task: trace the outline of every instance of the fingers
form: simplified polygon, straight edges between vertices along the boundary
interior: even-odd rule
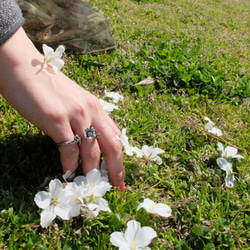
[[[80,148],[80,153],[82,164],[84,174],[86,175],[90,170],[95,169],[93,168],[99,169],[100,161],[100,157],[101,153],[100,150],[98,143],[98,141],[94,139],[90,140],[82,136],[83,140],[81,145]]]
[[[79,147],[77,142],[73,144],[59,146],[60,158],[64,173],[68,170],[69,170],[73,173],[74,173],[78,166],[79,152]],[[70,126],[66,126],[62,129],[56,129],[55,134],[51,133],[55,136],[53,138],[55,142],[57,142],[60,144],[66,142],[70,142],[74,141],[75,137],[75,136]],[[59,131],[63,131],[63,133],[58,133]]]
[[[75,172],[78,166],[79,151],[79,147],[78,144],[70,144],[72,145],[67,145],[61,146],[59,147],[61,163],[63,168],[63,172],[66,173],[68,169],[69,170],[73,173]]]
[[[110,125],[109,126],[110,122],[108,119],[106,122],[103,122],[96,126],[96,130],[101,133],[100,137],[97,138],[100,148],[104,155],[106,166],[107,164],[108,171],[110,175],[111,183],[115,186],[120,186],[122,182],[123,182],[125,177],[125,173],[123,165],[123,156],[122,145],[120,141],[117,137],[120,133],[120,132],[116,126],[114,127]]]

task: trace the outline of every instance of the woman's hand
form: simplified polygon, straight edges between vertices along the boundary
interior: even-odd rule
[[[110,176],[113,185],[118,186],[124,181],[123,155],[122,146],[116,135],[120,136],[120,131],[112,120],[103,109],[98,99],[88,92],[72,81],[62,73],[54,74],[52,68],[43,69],[43,57],[37,50],[27,36],[21,27],[12,37],[0,47],[0,90],[2,94],[11,105],[22,115],[29,121],[43,130],[57,143],[61,143],[69,141],[73,141],[76,134],[81,137],[81,145],[75,144],[60,146],[59,149],[64,173],[68,170],[74,173],[78,165],[78,159],[80,154],[83,170],[85,174],[93,168],[99,168],[100,156],[101,152],[104,154],[105,160]],[[97,139],[88,140],[84,137],[85,129],[90,127],[91,124],[100,135]]]

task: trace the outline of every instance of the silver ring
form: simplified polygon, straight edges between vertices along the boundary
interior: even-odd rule
[[[90,140],[93,138],[95,138],[95,139],[100,136],[100,133],[96,134],[95,131],[95,129],[91,124],[90,127],[85,129],[85,132],[84,137]]]
[[[59,146],[63,146],[77,143],[80,145],[81,143],[81,137],[76,134],[74,137],[74,140],[73,141],[69,141],[61,143],[56,144]]]

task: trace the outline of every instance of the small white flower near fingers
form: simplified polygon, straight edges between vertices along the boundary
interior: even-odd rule
[[[222,131],[218,128],[213,125],[215,125],[213,121],[211,121],[208,117],[204,117],[204,121],[205,120],[209,122],[205,125],[205,127],[208,131],[208,132],[218,135],[216,136],[220,136],[222,135]]]
[[[86,177],[84,176],[79,176],[74,179],[74,181],[77,185],[82,186],[84,187],[83,198],[84,196],[86,210],[93,216],[97,216],[100,210],[104,211],[111,212],[110,207],[109,209],[108,203],[103,197],[107,191],[110,191],[111,187],[110,183],[108,182],[108,178],[101,175],[100,171],[96,169],[93,169],[87,173]],[[93,211],[91,211],[91,208],[93,208]]]
[[[138,208],[137,206],[137,211],[141,209],[142,208],[144,208],[148,213],[157,214],[163,217],[169,217],[173,214],[171,214],[172,210],[171,210],[170,206],[167,205],[162,203],[156,203],[150,199],[149,198],[145,198],[143,202],[139,204]]]
[[[139,153],[140,151],[141,150],[136,147],[130,146],[129,142],[128,141],[128,137],[126,135],[126,128],[123,128],[122,131],[120,138],[118,135],[117,137],[121,142],[123,146],[123,149],[124,153],[130,156],[131,156],[135,153],[136,155],[138,151]]]
[[[152,146],[150,146],[144,145],[141,150],[136,151],[137,157],[141,158],[144,157],[147,162],[150,161],[155,161],[158,165],[162,164],[162,159],[157,155],[165,152],[165,151],[159,148],[155,148]]]
[[[112,98],[114,103],[118,103],[119,101],[123,101],[124,99],[124,97],[123,96],[116,92],[107,92],[105,89],[105,97]]]
[[[109,114],[115,109],[119,109],[118,106],[112,103],[107,102],[102,99],[99,99],[100,102],[104,110]]]
[[[65,50],[65,47],[62,45],[59,46],[55,51],[50,47],[45,44],[43,44],[44,60],[43,68],[47,68],[49,64],[51,66],[52,66],[55,73],[58,74],[63,66],[64,66],[64,62],[61,58]]]
[[[223,143],[218,142],[218,150],[221,151],[221,157],[232,158],[245,158],[241,155],[236,153],[239,151],[235,148],[230,146],[228,146],[224,149],[223,145],[221,144]]]
[[[110,237],[110,242],[121,250],[151,250],[148,246],[155,237],[157,237],[157,232],[156,234],[155,230],[150,227],[144,226],[146,227],[141,227],[140,223],[134,220],[132,220],[127,223],[127,228],[124,233],[120,232],[113,232]]]

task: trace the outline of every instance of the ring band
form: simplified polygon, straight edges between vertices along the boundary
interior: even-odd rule
[[[85,129],[85,132],[84,137],[88,139],[89,140],[91,140],[92,138],[96,138],[95,139],[100,136],[100,133],[96,134],[95,131],[95,129],[91,124],[90,127]]]
[[[81,143],[81,137],[76,134],[74,137],[74,140],[72,141],[68,141],[61,143],[56,144],[59,146],[63,146],[77,143],[80,145]]]

